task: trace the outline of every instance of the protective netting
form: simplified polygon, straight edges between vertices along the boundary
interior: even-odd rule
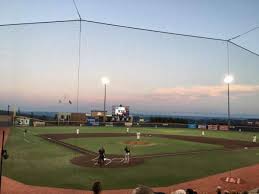
[[[224,42],[218,41],[203,40],[141,31],[116,28],[94,24],[84,23],[83,34],[88,41],[82,46],[82,66],[80,73],[85,76],[80,79],[84,83],[80,89],[87,92],[81,94],[81,101],[89,95],[89,99],[99,99],[99,103],[102,103],[103,90],[99,78],[105,75],[111,79],[111,83],[108,88],[108,102],[109,106],[120,103],[130,105],[133,112],[150,113],[157,113],[162,114],[176,112],[200,112],[204,111],[217,112],[224,107],[224,95],[219,99],[215,99],[209,94],[210,86],[215,86],[222,85],[221,80],[227,70],[226,47]],[[214,100],[221,100],[220,107],[210,102]],[[94,83],[97,83],[98,89]],[[103,55],[99,56],[100,52]]]
[[[130,107],[130,114],[159,115],[209,116],[228,117],[227,84],[223,82],[226,75],[231,74],[235,79],[230,85],[230,117],[259,118],[259,76],[259,59],[258,55],[227,40],[164,32],[83,20],[79,20],[72,1],[47,0],[43,6],[34,0],[28,1],[32,8],[30,13],[26,12],[26,5],[17,0],[9,5],[13,10],[19,9],[19,13],[12,15],[0,8],[0,22],[7,25],[0,25],[0,109],[5,109],[9,105],[17,111],[40,112],[53,112],[53,121],[38,123],[38,127],[13,127],[6,146],[10,156],[4,164],[4,175],[27,184],[58,187],[89,189],[93,181],[101,180],[107,188],[129,188],[139,184],[155,186],[168,185],[225,171],[231,169],[253,164],[258,162],[256,150],[247,150],[239,154],[246,145],[253,147],[249,142],[253,136],[249,133],[237,133],[230,138],[248,141],[244,143],[226,140],[216,143],[215,139],[203,141],[192,137],[192,141],[175,137],[148,135],[143,133],[153,133],[157,123],[142,129],[141,138],[146,138],[147,152],[140,153],[140,157],[135,158],[135,168],[120,169],[124,163],[124,148],[125,142],[135,140],[135,133],[139,132],[139,128],[131,128],[124,137],[113,137],[113,135],[91,134],[91,138],[85,139],[87,133],[104,132],[127,132],[121,127],[117,128],[108,126],[103,128],[78,127],[81,121],[75,121],[76,125],[68,119],[60,124],[58,118],[54,116],[58,112],[68,113],[73,112],[89,113],[93,110],[103,110],[104,86],[101,82],[102,77],[108,77],[110,82],[107,86],[107,112],[111,115],[113,105],[121,104]],[[118,171],[111,169],[97,169],[97,151],[104,143],[107,147],[107,167],[119,167]],[[187,134],[201,136],[200,131],[175,129],[175,134]],[[182,152],[201,152],[208,149],[214,149],[200,155],[182,156]],[[62,14],[56,9],[49,10],[49,4],[64,5]],[[248,42],[244,37],[232,40],[246,47]],[[79,13],[86,8],[84,1],[78,1]],[[153,159],[147,160],[143,154],[156,154]],[[169,133],[169,129],[163,128],[154,133]],[[215,137],[214,131],[206,131],[205,136]],[[254,37],[258,37],[258,29],[249,34]],[[172,157],[164,158],[159,154],[164,155],[172,153]],[[176,124],[175,128],[186,126],[188,124]],[[240,148],[240,152],[229,152],[235,148]],[[20,23],[8,25],[16,22],[36,22],[24,24]],[[136,149],[132,145],[132,155],[136,154]],[[84,11],[81,16],[86,19],[88,15]],[[222,134],[217,137],[233,134],[229,132]],[[256,43],[249,43],[257,50]],[[230,150],[221,152],[224,146]],[[51,135],[46,133],[61,133],[58,135]],[[132,137],[126,137],[130,131]],[[1,17],[4,12],[6,18]],[[49,127],[40,127],[46,124]],[[169,138],[172,143],[168,144]],[[206,143],[200,145],[195,143]]]
[[[111,82],[107,87],[107,110],[111,111],[112,105],[117,104],[130,105],[132,113],[157,114],[175,114],[179,113],[193,115],[201,114],[226,116],[227,110],[227,86],[223,81],[225,75],[229,73],[234,75],[234,82],[230,84],[231,110],[233,116],[258,115],[259,110],[256,101],[258,94],[258,79],[256,75],[258,68],[258,56],[224,40],[215,40],[146,31],[81,21],[81,46],[79,51],[80,29],[80,21],[56,23],[12,26],[5,26],[0,28],[1,46],[1,76],[4,83],[1,91],[2,101],[1,106],[12,104],[24,110],[37,111],[77,111],[77,101],[79,112],[89,112],[93,109],[103,109],[103,86],[100,80],[102,76],[107,76]]]
[[[257,101],[259,93],[259,78],[257,75],[259,68],[259,64],[258,57],[239,48],[231,44],[230,49],[230,72],[234,75],[235,79],[233,83],[230,87],[230,92],[231,111],[234,116],[238,116],[257,117],[259,108]]]
[[[31,25],[25,26],[1,28],[0,32],[1,42],[0,48],[1,52],[1,69],[0,73],[3,84],[1,88],[2,104],[10,103],[24,110],[39,110],[46,111],[50,110],[55,111],[55,109],[60,110],[69,106],[74,106],[74,105],[69,104],[69,100],[75,100],[77,81],[77,64],[78,56],[77,52],[78,44],[78,23],[65,23],[61,24],[50,24],[30,26]]]

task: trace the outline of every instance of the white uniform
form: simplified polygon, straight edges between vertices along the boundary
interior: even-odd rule
[[[257,136],[253,136],[253,143],[256,143],[257,139]]]
[[[204,130],[203,132],[202,130],[202,136],[206,135],[205,134]]]
[[[79,129],[76,129],[76,133],[78,136],[80,132]]]
[[[137,140],[140,140],[140,132],[137,132]]]
[[[127,128],[127,133],[129,133],[129,128]]]
[[[125,154],[124,163],[129,163],[130,161],[130,150],[127,148],[125,148]]]

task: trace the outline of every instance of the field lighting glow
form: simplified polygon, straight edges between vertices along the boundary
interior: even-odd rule
[[[107,85],[111,82],[110,81],[107,77],[103,77],[101,78],[102,84]]]
[[[229,84],[233,82],[234,81],[234,77],[231,75],[226,75],[224,79],[224,82],[227,84]]]

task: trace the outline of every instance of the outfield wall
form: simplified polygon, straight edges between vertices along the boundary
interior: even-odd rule
[[[188,128],[188,124],[174,123],[133,123],[133,127],[151,127],[155,128],[158,127],[173,128]]]
[[[239,131],[242,130],[240,131],[255,132],[259,132],[259,127],[255,126],[233,126],[229,129],[232,131]]]

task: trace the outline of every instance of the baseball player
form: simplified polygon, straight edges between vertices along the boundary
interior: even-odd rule
[[[205,131],[202,131],[202,136],[205,136]]]
[[[25,138],[27,133],[27,129],[24,129],[24,138]]]
[[[137,132],[136,136],[137,134],[137,139],[139,142],[140,138],[140,132]]]
[[[129,128],[127,128],[127,133],[129,133]]]
[[[103,166],[105,162],[105,149],[102,147],[101,147],[98,152],[99,152],[98,164],[101,166]]]
[[[130,160],[130,149],[127,145],[124,150],[125,152],[125,156],[124,163],[125,163],[129,164]]]
[[[79,135],[80,131],[78,127],[76,130],[76,134]]]
[[[255,134],[253,137],[253,143],[256,143],[257,139],[257,136]]]

